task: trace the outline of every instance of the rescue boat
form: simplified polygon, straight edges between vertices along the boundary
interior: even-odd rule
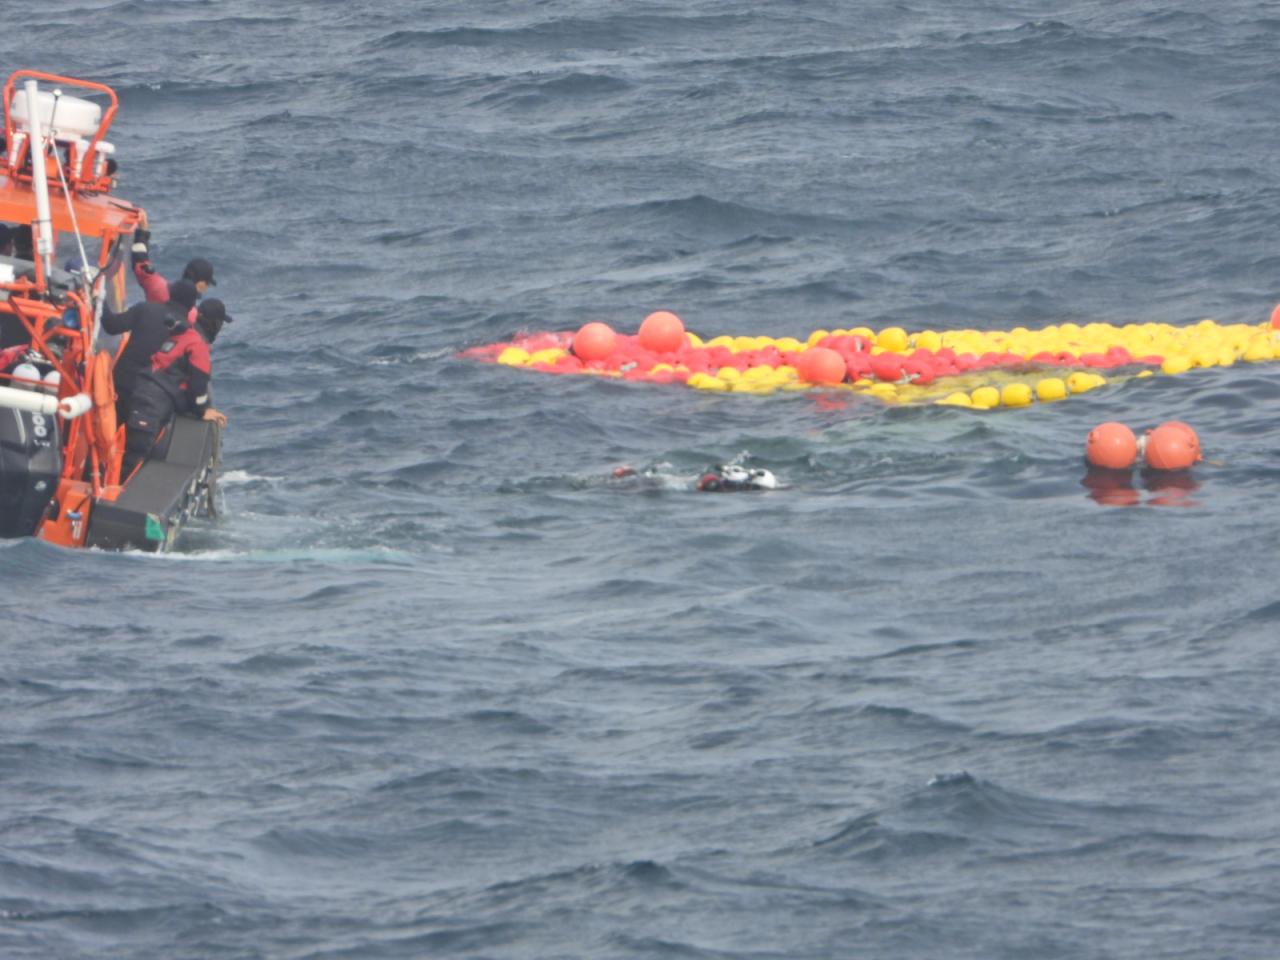
[[[185,520],[202,512],[217,515],[214,501],[221,438],[218,423],[178,416],[166,428],[152,456],[127,477],[120,477],[126,428],[118,422],[112,371],[122,343],[101,335],[102,307],[123,308],[130,237],[145,215],[140,207],[113,196],[117,169],[114,146],[105,138],[119,107],[115,92],[103,84],[32,71],[17,71],[3,87],[4,139],[0,149],[0,219],[20,237],[11,255],[0,255],[0,476],[0,538],[35,537],[63,546],[162,551],[170,547]]]

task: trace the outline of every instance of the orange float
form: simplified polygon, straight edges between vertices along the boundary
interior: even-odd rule
[[[1199,458],[1199,441],[1193,430],[1186,425],[1179,422],[1167,422],[1147,433],[1144,454],[1145,462],[1151,467],[1158,470],[1174,470],[1190,468]]]
[[[1199,438],[1194,429],[1184,422],[1176,421],[1169,421],[1161,426],[1175,427],[1182,430],[1187,434],[1195,455],[1195,461],[1201,460],[1201,450]]]
[[[640,346],[655,353],[673,353],[688,343],[683,323],[675,314],[665,311],[658,311],[648,315],[641,325],[638,337]]]
[[[817,384],[837,384],[843,382],[847,373],[846,362],[838,352],[832,349],[820,347],[813,347],[800,354],[796,365],[797,373],[802,380]]]
[[[1086,450],[1086,458],[1092,465],[1113,469],[1127,469],[1135,462],[1138,450],[1137,440],[1131,429],[1125,425],[1117,422],[1106,422],[1093,429],[1087,437]]]
[[[605,360],[617,347],[617,337],[614,331],[605,323],[598,321],[586,323],[573,338],[573,354],[584,363],[596,360]]]

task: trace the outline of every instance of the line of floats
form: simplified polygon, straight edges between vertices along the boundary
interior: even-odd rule
[[[1019,327],[1009,331],[923,331],[913,334],[894,326],[876,332],[867,327],[815,331],[804,342],[792,337],[719,336],[704,342],[669,311],[650,313],[634,336],[617,332],[604,322],[592,321],[575,332],[531,332],[503,342],[471,348],[462,355],[510,366],[557,374],[582,374],[656,383],[681,383],[699,390],[767,395],[780,391],[834,389],[869,395],[890,403],[940,403],[982,410],[1054,401],[1089,391],[1118,378],[1182,373],[1190,369],[1280,359],[1280,310],[1278,306],[1269,321],[1258,325],[1219,325],[1211,319],[1183,327],[1153,322],[1116,327],[1105,323],[1053,325],[1034,331]]]

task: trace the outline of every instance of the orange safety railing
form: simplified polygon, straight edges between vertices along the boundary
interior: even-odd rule
[[[105,112],[76,170],[70,163],[70,153],[65,164],[56,153],[45,162],[62,165],[70,190],[90,193],[110,190],[111,178],[109,171],[98,177],[94,173],[95,161],[100,144],[118,109],[118,100],[114,91],[104,84],[35,71],[21,70],[11,75],[3,88],[6,153],[0,160],[0,167],[16,180],[30,181],[32,177],[30,162],[32,157],[30,137],[24,136],[19,144],[17,128],[10,112],[19,78],[28,78],[104,92],[110,97],[111,103]],[[60,183],[55,166],[50,177],[51,185]]]

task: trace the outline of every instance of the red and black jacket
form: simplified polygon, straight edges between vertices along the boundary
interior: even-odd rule
[[[165,341],[152,356],[150,368],[139,374],[139,381],[148,380],[160,386],[172,399],[176,412],[203,414],[210,404],[211,359],[208,344],[195,327],[189,326]]]

